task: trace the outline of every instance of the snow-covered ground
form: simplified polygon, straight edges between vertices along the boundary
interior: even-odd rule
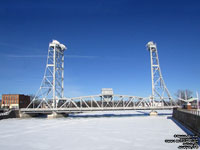
[[[5,150],[12,150],[16,149],[21,150],[175,150],[181,144],[169,144],[165,143],[165,139],[173,139],[174,134],[185,134],[185,132],[171,120],[171,111],[158,111],[161,116],[149,116],[145,115],[148,111],[121,111],[117,112],[98,112],[71,115],[67,118],[50,119],[44,118],[16,119],[6,119],[0,121],[0,149]],[[114,113],[116,116],[110,115]]]

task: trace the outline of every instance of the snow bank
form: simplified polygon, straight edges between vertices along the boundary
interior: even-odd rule
[[[169,150],[167,149],[174,150],[181,144],[169,144],[165,143],[165,139],[173,139],[173,134],[185,134],[170,118],[170,116],[163,115],[154,117],[150,116],[145,116],[117,117],[87,117],[89,118],[81,117],[73,117],[73,115],[67,118],[51,119],[40,118],[22,119],[9,119],[0,121],[0,148],[3,150],[11,150],[15,149],[26,150],[28,149],[33,150],[80,150],[143,150]],[[121,112],[114,112],[120,114],[126,113],[131,114],[141,114],[142,112],[125,111]],[[168,111],[160,111],[160,113],[172,113]],[[103,112],[95,112],[98,114],[106,114]],[[86,115],[92,113],[84,113]],[[80,115],[85,115],[83,114],[77,114]],[[110,113],[112,112],[105,112]]]

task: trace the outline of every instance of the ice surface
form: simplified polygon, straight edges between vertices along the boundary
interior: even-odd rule
[[[16,149],[23,150],[175,150],[181,144],[169,144],[165,143],[165,139],[173,139],[173,134],[184,134],[186,133],[171,120],[171,111],[158,111],[159,113],[164,115],[157,116],[137,115],[146,113],[149,111],[120,111],[118,112],[98,112],[79,114],[66,118],[50,119],[42,118],[20,119],[6,119],[0,121],[0,150],[12,150]],[[111,113],[119,114],[114,117],[104,117],[104,114],[113,114]],[[87,115],[96,115],[99,117],[87,117]]]

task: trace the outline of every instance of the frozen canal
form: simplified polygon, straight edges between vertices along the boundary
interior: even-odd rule
[[[5,150],[12,150],[16,149],[21,150],[135,150],[170,150],[175,150],[181,144],[171,144],[165,143],[165,139],[173,139],[174,134],[185,134],[185,132],[171,120],[171,115],[169,115],[170,111],[158,111],[163,115],[152,117],[154,116],[146,116],[144,111],[126,111],[124,112],[115,112],[116,116],[112,117],[106,117],[113,112],[107,112],[107,115],[100,116],[101,114],[105,114],[105,112],[96,113],[96,115],[90,113],[86,114],[80,114],[74,118],[74,116],[66,118],[52,119],[41,118],[21,119],[6,119],[0,121],[0,149]]]

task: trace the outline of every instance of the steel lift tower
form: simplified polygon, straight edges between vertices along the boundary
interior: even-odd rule
[[[156,45],[153,41],[149,41],[146,46],[150,53],[151,65],[151,72],[152,88],[152,92],[151,99],[150,97],[153,106],[155,106],[155,101],[160,102],[162,102],[162,105],[169,105],[169,101],[172,106],[172,99],[170,94],[166,86],[162,76],[159,62],[158,53]]]
[[[58,40],[53,40],[49,45],[48,51],[47,62],[45,71],[43,79],[40,87],[34,98],[28,107],[31,106],[34,108],[57,108],[57,104],[59,100],[60,99],[64,97],[64,52],[67,48],[62,44],[57,41]]]

